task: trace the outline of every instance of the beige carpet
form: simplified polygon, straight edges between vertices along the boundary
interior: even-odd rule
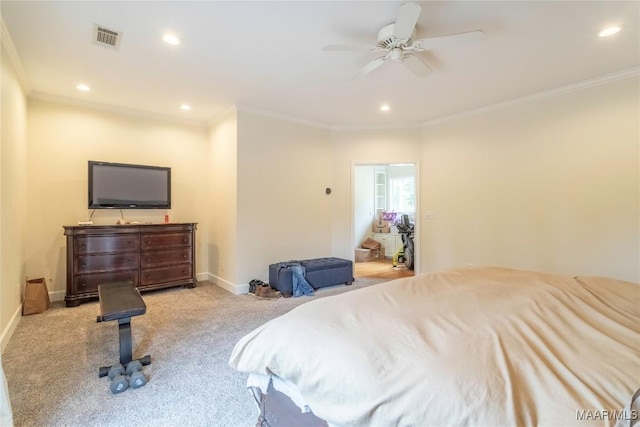
[[[110,392],[108,378],[98,378],[98,367],[119,362],[117,322],[96,323],[99,307],[97,301],[70,308],[64,307],[64,303],[55,303],[45,313],[23,317],[2,356],[2,362],[9,388],[15,426],[255,426],[257,410],[245,386],[246,376],[228,367],[227,363],[231,350],[239,338],[261,324],[315,298],[322,298],[381,282],[381,279],[357,279],[353,286],[340,285],[315,291],[317,296],[271,300],[257,300],[250,295],[233,295],[209,282],[200,282],[195,289],[177,288],[143,294],[148,313],[132,319],[134,359],[151,354],[152,364],[143,369],[149,380],[147,386],[115,395]]]

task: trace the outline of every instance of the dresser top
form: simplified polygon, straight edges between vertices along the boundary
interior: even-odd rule
[[[83,225],[63,226],[65,235],[90,234],[99,234],[130,233],[134,233],[154,231],[160,232],[183,231],[195,230],[197,227],[197,223],[142,223],[138,224],[124,224],[120,225],[116,224],[110,225]]]

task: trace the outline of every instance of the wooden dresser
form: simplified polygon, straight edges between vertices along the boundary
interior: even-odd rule
[[[76,306],[85,301],[98,296],[97,288],[100,283],[118,282],[130,280],[140,291],[179,286],[191,288],[195,287],[195,239],[196,223],[176,223],[174,224],[159,224],[64,226],[64,233],[67,239],[67,287],[65,301],[67,307]]]

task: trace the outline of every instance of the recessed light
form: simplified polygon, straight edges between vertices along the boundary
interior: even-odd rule
[[[181,40],[176,36],[172,34],[167,34],[163,36],[162,40],[166,43],[172,45],[179,45],[181,42]]]
[[[617,33],[621,30],[621,27],[617,26],[613,26],[613,27],[606,28],[599,32],[599,37],[607,37],[613,35]]]
[[[182,104],[180,107],[180,109],[185,111],[189,111],[191,110],[191,106],[188,104]]]
[[[385,112],[390,111],[390,106],[387,104],[382,104],[380,107],[380,111]]]
[[[78,90],[87,92],[91,90],[89,86],[85,84],[78,84],[76,87]]]

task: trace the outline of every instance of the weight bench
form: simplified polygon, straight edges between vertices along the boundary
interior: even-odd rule
[[[142,367],[151,364],[150,354],[140,359],[133,360],[133,355],[131,327],[131,317],[146,314],[146,306],[137,288],[130,282],[101,283],[98,287],[98,292],[100,308],[100,314],[97,318],[97,322],[117,320],[119,331],[119,365],[99,367],[99,377],[109,376],[112,382],[111,390],[114,394],[124,391],[130,384],[132,388],[137,388],[146,384],[146,378],[141,371]],[[128,379],[124,376],[125,372],[130,378]]]

